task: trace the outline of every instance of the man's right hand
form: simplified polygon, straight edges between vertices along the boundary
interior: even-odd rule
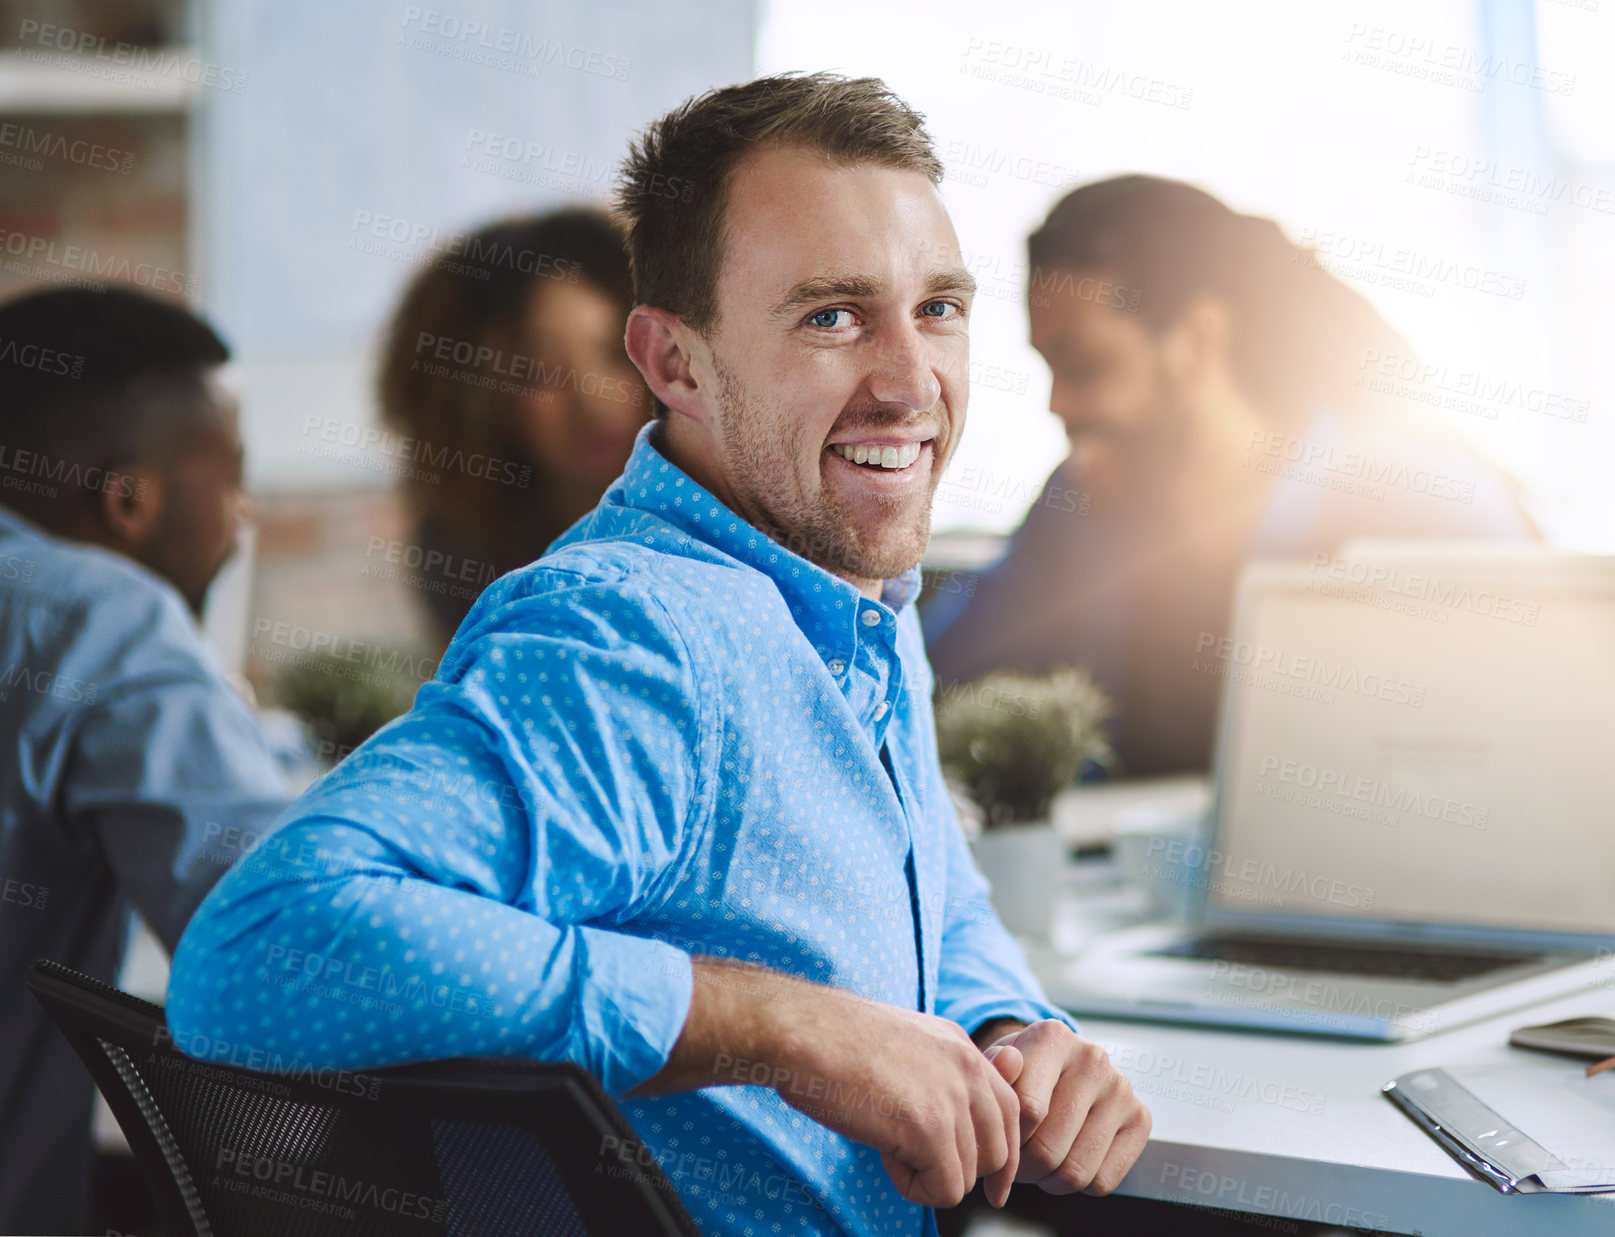
[[[694,997],[685,1029],[665,1068],[632,1093],[641,1095],[736,1083],[771,1086],[790,1106],[850,1139],[875,1148],[900,1194],[914,1204],[955,1207],[982,1177],[997,1173],[988,1201],[1001,1207],[1019,1166],[1021,1109],[1015,1091],[960,1026],[949,1020],[889,1005],[765,969],[696,957]]]
[[[867,1000],[835,988],[815,991],[786,1026],[776,1058],[778,1080],[771,1085],[787,1103],[848,1138],[880,1150],[885,1169],[903,1197],[920,1205],[955,1207],[981,1178],[1007,1168],[993,1206],[1002,1206],[1019,1161],[1020,1104],[1013,1089],[960,1026],[946,1019]]]

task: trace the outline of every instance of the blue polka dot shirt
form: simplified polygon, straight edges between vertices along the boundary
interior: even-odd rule
[[[619,1098],[664,1065],[689,1013],[692,953],[745,960],[974,1028],[995,1017],[1070,1019],[1047,1002],[1017,946],[991,910],[939,772],[930,702],[932,684],[913,607],[919,570],[888,582],[878,602],[751,527],[657,451],[651,425],[641,432],[623,477],[542,559],[492,584],[479,599],[415,703],[302,796],[269,839],[222,878],[189,925],[175,953],[166,1014],[177,1045],[193,1054],[253,1066],[377,1067],[418,1060],[501,1055],[579,1062]],[[932,1215],[898,1195],[875,1152],[821,1126],[764,1085],[727,1085],[619,1104],[708,1237],[795,1234],[911,1235],[935,1231]]]

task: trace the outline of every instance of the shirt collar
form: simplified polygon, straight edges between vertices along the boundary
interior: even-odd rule
[[[640,429],[625,470],[604,500],[652,513],[692,537],[765,574],[776,584],[798,625],[825,656],[849,656],[857,639],[857,617],[861,606],[869,602],[857,588],[785,547],[736,514],[670,460],[652,443],[661,422],[654,421]],[[881,604],[898,613],[920,592],[921,574],[918,565],[884,583]]]

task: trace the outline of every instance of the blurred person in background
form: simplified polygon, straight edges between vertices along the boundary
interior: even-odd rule
[[[650,416],[649,394],[623,347],[624,326],[632,303],[632,283],[623,235],[608,215],[588,208],[498,222],[472,235],[453,259],[427,268],[412,282],[390,324],[379,375],[380,403],[389,426],[430,446],[426,460],[460,452],[465,466],[418,470],[405,484],[420,554],[438,554],[444,589],[422,592],[437,637],[446,645],[481,590],[493,579],[537,559],[562,532],[591,510],[628,460],[637,431]]]
[[[184,308],[129,288],[54,290],[27,294],[0,306],[0,828],[0,1125],[0,1233],[82,1232],[91,1187],[91,1077],[24,986],[27,970],[44,957],[110,984],[118,978],[131,902],[170,951],[197,905],[234,858],[257,845],[290,795],[249,704],[226,682],[197,626],[209,585],[234,550],[244,505],[236,400],[219,376],[230,354],[214,330]]]
[[[1031,340],[1052,371],[1051,409],[1064,423],[1072,449],[1048,480],[1002,559],[970,590],[944,594],[923,616],[939,690],[1005,667],[1039,672],[1060,663],[1086,664],[1117,705],[1112,734],[1121,772],[1136,777],[1209,769],[1219,676],[1208,669],[1207,647],[1226,634],[1237,573],[1249,559],[1307,559],[1361,537],[1528,537],[1536,535],[1511,482],[1447,435],[1373,389],[1379,373],[1411,364],[1414,352],[1362,297],[1324,269],[1268,219],[1238,214],[1209,194],[1182,182],[1133,174],[1080,187],[1061,200],[1029,242]]]

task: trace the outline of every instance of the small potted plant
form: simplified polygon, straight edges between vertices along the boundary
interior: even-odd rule
[[[1066,862],[1066,846],[1050,817],[1054,796],[1075,783],[1079,772],[1088,761],[1105,761],[1112,753],[1101,726],[1110,713],[1110,702],[1083,669],[1066,666],[1041,675],[1001,671],[943,691],[936,702],[936,725],[940,759],[946,776],[961,789],[979,812],[983,832],[971,843],[975,860],[992,887],[992,901],[1006,927],[1020,934],[1046,936],[1050,930],[1054,900]]]
[[[405,650],[388,649],[378,658],[376,668],[360,672],[346,660],[330,652],[303,653],[276,676],[272,688],[278,704],[299,717],[308,727],[317,743],[321,764],[334,764],[382,726],[410,709],[420,682],[418,674],[399,670],[400,665],[412,668],[426,659]]]

